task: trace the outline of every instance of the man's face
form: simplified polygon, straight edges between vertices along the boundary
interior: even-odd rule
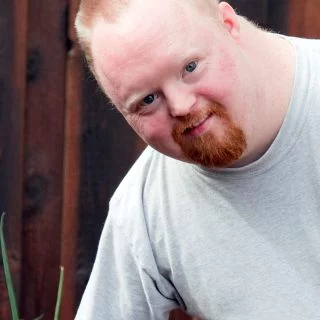
[[[146,3],[133,5],[117,24],[109,25],[102,21],[97,21],[94,30],[92,46],[95,71],[105,91],[128,122],[144,141],[159,151],[171,157],[209,167],[224,167],[237,164],[247,154],[248,138],[252,130],[253,114],[251,109],[253,91],[249,81],[249,71],[238,39],[234,34],[232,21],[224,22],[218,27],[214,18],[204,14],[189,5],[179,5],[171,0],[141,1]]]

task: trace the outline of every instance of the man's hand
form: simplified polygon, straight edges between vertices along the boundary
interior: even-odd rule
[[[179,309],[176,309],[171,312],[169,320],[201,320],[201,318],[196,317],[192,317],[186,314],[183,310]]]

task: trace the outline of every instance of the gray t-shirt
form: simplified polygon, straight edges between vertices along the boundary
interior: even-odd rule
[[[245,167],[212,171],[171,159],[148,147],[126,176],[110,201],[110,212],[103,231],[94,267],[77,315],[76,320],[167,320],[169,310],[180,306],[193,315],[212,320],[320,320],[320,314],[320,40],[292,39],[297,51],[297,66],[292,101],[280,131],[270,148],[259,160]]]

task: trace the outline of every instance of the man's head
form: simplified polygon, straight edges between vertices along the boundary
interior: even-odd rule
[[[128,122],[145,141],[159,151],[174,158],[210,167],[223,167],[236,164],[247,153],[247,136],[251,134],[253,123],[253,108],[255,91],[252,87],[254,78],[245,55],[241,36],[239,18],[227,3],[218,3],[214,0],[122,0],[91,0],[82,1],[76,24],[79,37],[93,71],[100,85]]]
[[[128,11],[131,5],[139,1],[133,0],[81,0],[79,10],[76,17],[75,25],[80,45],[84,52],[90,68],[94,73],[93,60],[91,48],[92,43],[92,29],[96,20],[100,18],[104,19],[106,23],[115,23],[120,18],[122,13]],[[184,0],[179,2],[184,2],[194,6],[213,16],[215,16],[217,9],[218,0]]]

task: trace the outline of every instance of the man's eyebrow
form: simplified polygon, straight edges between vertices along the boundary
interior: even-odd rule
[[[143,93],[130,93],[132,94],[128,94],[126,98],[124,98],[124,101],[122,105],[125,110],[127,111],[131,111],[136,104],[143,99],[144,95]]]

